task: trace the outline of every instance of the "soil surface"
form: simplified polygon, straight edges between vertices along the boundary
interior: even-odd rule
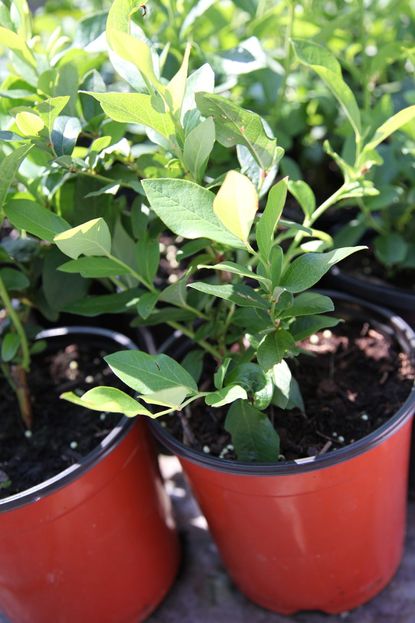
[[[415,293],[415,270],[409,269],[397,271],[389,271],[378,261],[373,253],[367,252],[350,256],[341,262],[341,272],[351,275],[357,279],[372,282],[373,284],[385,286],[385,285],[392,286]]]
[[[0,389],[0,399],[2,406],[0,422],[0,497],[4,498],[32,487],[55,475],[78,461],[94,449],[122,417],[116,414],[101,414],[92,412],[58,398],[64,391],[85,391],[99,384],[116,385],[116,378],[101,358],[112,351],[109,342],[82,338],[81,344],[73,336],[58,344],[54,339],[50,349],[33,358],[29,382],[32,394],[33,418],[34,423],[31,431],[26,430],[21,420],[14,394],[5,380],[1,378]]]
[[[414,369],[407,355],[403,354],[394,339],[365,323],[355,321],[315,335],[301,345],[308,352],[289,362],[301,389],[305,406],[305,415],[298,408],[288,411],[272,406],[266,411],[280,436],[282,457],[291,460],[325,453],[349,444],[369,434],[394,415],[410,393],[414,378]],[[202,403],[178,417],[174,415],[164,418],[164,424],[180,441],[198,450],[227,459],[235,459],[230,436],[223,427],[228,407],[213,409]]]

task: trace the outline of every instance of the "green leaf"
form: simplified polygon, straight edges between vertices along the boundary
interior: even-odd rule
[[[5,201],[10,187],[13,182],[21,164],[33,146],[31,145],[26,145],[19,147],[3,158],[0,164],[0,210],[3,206]]]
[[[206,404],[215,408],[218,408],[227,404],[229,404],[239,399],[246,400],[248,396],[245,389],[238,385],[229,385],[214,392],[209,393],[205,398]]]
[[[284,178],[271,188],[267,200],[265,209],[256,227],[256,237],[260,254],[264,261],[268,261],[274,241],[274,233],[282,213],[285,203],[287,192],[287,178]]]
[[[277,462],[279,455],[279,437],[268,417],[264,413],[253,407],[246,400],[237,400],[229,409],[225,422],[225,429],[231,434],[232,440],[238,460],[252,462]]]
[[[49,307],[55,314],[70,305],[84,300],[88,290],[89,283],[78,274],[71,274],[61,273],[58,269],[66,259],[64,255],[55,247],[51,247],[43,259],[42,268],[42,292]]]
[[[175,135],[175,126],[169,113],[155,108],[153,102],[157,101],[150,95],[139,93],[101,93],[85,92],[99,101],[105,113],[112,119],[119,122],[142,124],[154,130],[163,136],[168,139]]]
[[[341,105],[352,126],[357,137],[361,138],[361,121],[359,109],[353,92],[343,79],[340,65],[336,59],[329,50],[319,45],[307,40],[295,39],[293,43],[294,50],[299,61],[312,69],[326,84]]]
[[[183,162],[192,174],[196,181],[202,181],[209,158],[215,142],[215,126],[211,116],[194,128],[186,137],[183,150]]]
[[[182,367],[192,376],[196,383],[198,382],[202,373],[205,354],[205,351],[199,349],[195,349],[186,354],[184,358],[181,363]]]
[[[82,407],[96,411],[114,413],[121,413],[129,417],[133,417],[139,415],[145,415],[153,417],[152,413],[130,396],[124,392],[118,389],[110,387],[103,386],[93,388],[85,393],[80,397],[72,392],[66,392],[61,395],[60,398]]]
[[[399,264],[405,260],[408,248],[408,244],[404,238],[399,234],[395,232],[389,232],[388,234],[377,236],[374,242],[374,252],[378,260],[386,266],[392,266],[395,264]]]
[[[268,285],[270,284],[270,280],[262,276],[255,273],[251,270],[240,264],[233,262],[229,261],[225,261],[218,264],[212,265],[204,265],[202,264],[198,265],[198,269],[206,269],[222,271],[227,272],[238,275],[238,276],[250,278]]]
[[[143,77],[148,88],[155,87],[160,85],[154,70],[151,49],[144,39],[139,39],[131,35],[130,20],[131,15],[136,11],[138,7],[135,0],[115,0],[112,5],[108,16],[106,32],[107,40],[111,49],[120,57],[133,64],[139,71]]]
[[[38,136],[39,132],[46,126],[43,121],[37,114],[27,111],[23,111],[16,114],[16,124],[20,132],[25,136]]]
[[[276,140],[267,136],[261,117],[255,113],[242,109],[227,98],[218,95],[202,92],[196,94],[196,102],[201,113],[206,117],[213,117],[216,128],[216,137],[219,143],[228,148],[238,145],[243,145],[247,147],[260,167],[266,171],[272,167],[276,158]]]
[[[102,278],[129,274],[128,268],[119,265],[117,262],[110,258],[104,257],[82,257],[75,260],[71,260],[59,266],[58,270],[67,273],[79,273],[82,277],[89,278]]]
[[[163,308],[154,310],[149,317],[144,320],[140,318],[135,318],[131,323],[131,327],[142,326],[154,326],[174,322],[192,322],[196,317],[193,311],[185,310],[172,307],[165,307]]]
[[[197,386],[192,376],[179,364],[175,360],[164,354],[152,355],[139,351],[121,351],[104,357],[111,369],[124,383],[144,396],[146,400],[152,396],[157,396],[158,392],[173,389],[183,390],[184,396],[197,393]]]
[[[306,217],[310,217],[313,213],[316,207],[316,201],[314,193],[310,186],[305,182],[301,180],[295,181],[290,180],[288,183],[288,188],[289,192],[293,195],[299,204],[302,210]]]
[[[95,317],[104,314],[108,314],[125,312],[137,304],[141,293],[140,289],[134,288],[127,291],[108,295],[95,295],[84,297],[82,300],[66,305],[63,311],[88,317]]]
[[[277,389],[280,396],[280,404],[278,405],[282,408],[285,408],[289,401],[290,397],[292,380],[292,376],[290,368],[285,360],[281,360],[281,361],[273,366],[272,371],[273,378],[274,384]]]
[[[311,315],[334,311],[334,305],[331,299],[327,296],[312,292],[305,292],[294,298],[293,305],[283,310],[279,315],[280,318],[286,318]]]
[[[158,271],[160,259],[160,249],[158,240],[145,236],[136,244],[137,261],[139,272],[148,282],[152,283]]]
[[[250,287],[243,284],[236,284],[214,285],[203,282],[195,282],[188,284],[188,287],[212,296],[215,296],[232,302],[242,307],[253,307],[261,309],[268,309],[268,302]]]
[[[280,363],[285,357],[289,351],[295,348],[295,342],[291,334],[283,329],[279,328],[278,330],[271,333],[266,336],[258,347],[257,356],[258,362],[262,368],[266,371],[272,368],[276,364]]]
[[[55,236],[67,230],[70,226],[68,222],[53,212],[43,207],[34,201],[26,199],[17,199],[9,200],[5,208],[5,214],[12,224],[20,230],[24,230],[42,240],[53,241]]]
[[[330,269],[334,265],[357,251],[367,249],[364,245],[363,246],[347,247],[324,253],[307,253],[295,259],[289,266],[283,275],[280,285],[292,293],[297,293],[308,289],[317,283]]]
[[[33,67],[36,67],[37,62],[31,51],[27,45],[25,39],[21,36],[9,29],[0,26],[0,39],[2,47],[7,48],[15,52],[24,59],[27,63]]]
[[[159,296],[159,300],[165,302],[172,304],[179,307],[185,307],[187,303],[186,299],[187,297],[186,278],[181,278],[176,282],[168,286],[163,290]]]
[[[60,250],[71,258],[76,259],[81,255],[92,256],[104,256],[110,254],[111,248],[111,237],[109,229],[103,218],[97,218],[82,224],[76,227],[63,232],[54,237],[54,241]]]
[[[147,292],[141,296],[137,304],[137,311],[141,317],[145,320],[151,315],[158,300],[159,294],[158,292]]]
[[[231,171],[226,174],[225,179],[218,192],[213,202],[213,209],[215,214],[226,228],[234,235],[245,243],[248,243],[248,239],[251,227],[258,209],[258,196],[255,188],[251,181],[245,176],[235,171]]]
[[[365,145],[364,152],[369,151],[374,149],[382,142],[392,134],[403,126],[412,121],[415,117],[415,105],[412,105],[398,112],[390,118],[376,130],[372,139]]]
[[[20,344],[20,339],[17,333],[7,333],[4,337],[2,341],[1,348],[1,358],[3,362],[9,362],[13,360],[18,351]]]
[[[51,136],[53,128],[55,122],[62,111],[67,105],[70,99],[70,96],[59,96],[57,97],[50,98],[42,102],[37,107],[37,111],[40,117],[43,121],[45,125],[49,130]]]
[[[77,138],[81,131],[81,124],[78,118],[66,116],[59,116],[54,122],[51,134],[51,140],[57,156],[71,155],[76,144]]]
[[[234,247],[243,248],[243,243],[230,233],[221,223],[213,211],[214,194],[194,183],[185,180],[169,179],[143,179],[142,184],[152,209],[168,228],[176,234],[191,239],[206,237],[212,240]]]
[[[329,316],[320,315],[316,316],[306,316],[298,318],[290,327],[290,330],[295,340],[300,341],[305,339],[311,335],[316,333],[320,330],[336,326],[342,320]]]
[[[6,268],[0,268],[0,277],[4,283],[5,286],[8,291],[21,291],[29,287],[30,283],[29,279],[21,272],[12,268]]]

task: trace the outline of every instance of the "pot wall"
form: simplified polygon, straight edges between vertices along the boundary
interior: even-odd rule
[[[49,480],[19,495],[0,500],[0,610],[14,623],[137,623],[144,620],[157,606],[172,584],[179,564],[179,546],[168,498],[164,490],[153,443],[148,431],[146,419],[123,420],[79,465],[75,465]],[[71,327],[42,332],[38,338],[64,340],[69,332],[81,339],[103,340],[115,349],[136,347],[128,338],[106,329]]]
[[[167,592],[175,576],[179,560],[178,543],[168,501],[164,492],[153,449],[149,441],[145,421],[139,420],[132,425],[120,443],[100,461],[76,480],[38,501],[0,514],[0,607],[13,623],[136,623],[145,619]]]
[[[407,475],[411,421],[407,421],[394,435],[369,451],[333,466],[294,475],[256,476],[233,474],[212,469],[184,458],[180,459],[228,570],[236,584],[251,600],[264,607],[288,615],[303,610],[319,610],[334,614],[357,607],[378,593],[393,577],[402,556],[406,510]]]

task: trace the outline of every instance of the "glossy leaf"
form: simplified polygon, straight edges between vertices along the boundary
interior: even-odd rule
[[[243,284],[236,284],[214,285],[203,282],[195,282],[190,284],[187,286],[201,292],[230,301],[242,307],[252,307],[262,309],[267,309],[268,305],[264,298],[251,288]]]
[[[110,258],[104,257],[80,257],[80,258],[69,261],[61,265],[58,270],[65,273],[79,273],[82,277],[89,278],[102,278],[123,275],[129,273],[128,269],[118,264],[117,262]]]
[[[210,393],[205,397],[205,401],[207,405],[217,408],[233,402],[240,399],[245,400],[248,398],[247,393],[245,389],[239,385],[228,385],[221,389]]]

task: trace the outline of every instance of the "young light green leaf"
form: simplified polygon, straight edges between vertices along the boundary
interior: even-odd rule
[[[69,261],[59,266],[58,270],[67,273],[78,273],[85,278],[105,278],[127,274],[129,273],[128,268],[119,265],[117,262],[110,258],[104,257],[80,257],[80,258]]]
[[[179,409],[185,399],[189,394],[188,388],[184,386],[178,386],[176,387],[166,388],[150,394],[142,395],[142,399],[147,403],[167,407],[175,410]]]
[[[248,243],[248,239],[252,224],[258,209],[258,196],[255,188],[251,181],[245,176],[235,171],[229,171],[220,189],[213,202],[213,211],[226,228],[234,235],[245,243]]]
[[[215,142],[215,126],[211,116],[194,128],[186,137],[183,150],[183,162],[192,174],[196,181],[200,181],[203,177],[211,153]]]
[[[219,143],[228,148],[238,145],[245,145],[249,150],[261,168],[267,171],[273,166],[276,158],[276,140],[267,136],[261,117],[255,113],[242,109],[227,98],[218,95],[201,92],[196,94],[196,102],[201,113],[206,117],[213,117],[216,128],[216,137]]]
[[[22,198],[22,199],[17,198],[9,201],[5,207],[5,214],[12,224],[20,230],[24,230],[42,240],[53,241],[54,236],[67,230],[71,226],[64,219],[53,212],[43,207],[34,201]]]
[[[288,180],[288,188],[289,192],[293,195],[299,204],[302,210],[306,217],[310,217],[313,213],[316,207],[316,201],[314,193],[310,186],[302,180],[294,181]]]
[[[94,256],[104,256],[110,254],[111,248],[111,236],[107,223],[101,218],[97,218],[56,235],[53,240],[61,251],[73,259],[78,259],[79,255]]]
[[[374,149],[393,133],[408,123],[410,123],[415,117],[415,105],[407,107],[397,113],[390,118],[376,130],[374,135],[370,141],[365,146],[364,152],[369,151]]]
[[[25,39],[21,36],[13,31],[3,27],[0,27],[0,39],[2,47],[12,50],[21,56],[27,63],[33,67],[36,67],[36,60],[33,54],[30,49],[27,45]]]
[[[139,93],[101,93],[85,92],[99,101],[105,113],[113,120],[120,122],[141,124],[153,129],[164,137],[168,139],[175,133],[175,126],[169,113],[165,111],[156,109],[153,104],[154,100],[150,95]]]
[[[24,145],[19,147],[4,157],[0,164],[0,209],[2,208],[7,196],[10,187],[13,182],[21,164],[34,145]]]
[[[188,41],[181,66],[177,72],[170,81],[165,89],[165,97],[170,107],[171,112],[180,116],[180,112],[182,106],[186,88],[186,81],[188,72],[189,58],[191,49],[191,45]]]
[[[330,269],[334,265],[354,253],[368,248],[364,246],[358,246],[354,247],[347,247],[335,250],[325,253],[308,253],[301,256],[294,260],[289,266],[281,278],[280,285],[290,292],[295,293],[301,292],[308,289],[317,283]]]
[[[295,39],[293,43],[294,50],[299,61],[312,69],[326,84],[341,105],[352,126],[357,137],[361,138],[361,121],[359,109],[353,92],[343,79],[340,65],[336,59],[329,50],[317,44],[307,40]]]
[[[269,193],[265,209],[256,227],[256,237],[260,254],[264,261],[268,261],[274,241],[274,233],[283,210],[285,203],[287,191],[287,178],[284,178],[272,187]]]
[[[5,362],[9,362],[13,360],[18,351],[20,344],[20,339],[17,333],[12,333],[8,332],[4,337],[2,341],[1,348],[1,359]]]
[[[39,116],[42,120],[51,134],[54,124],[59,115],[69,102],[70,98],[69,96],[58,96],[53,98],[50,98],[40,103],[37,107],[37,112]]]
[[[229,385],[221,389],[210,393],[205,397],[206,404],[215,408],[218,408],[227,404],[229,404],[239,399],[245,400],[248,398],[247,393],[245,389],[238,385]]]
[[[121,351],[116,353],[109,355],[104,358],[107,363],[115,374],[127,385],[144,396],[150,396],[162,391],[170,389],[181,388],[186,389],[186,395],[197,393],[197,388],[196,383],[190,374],[178,363],[173,359],[166,355],[162,354],[153,356],[140,351]]]
[[[27,111],[23,111],[16,114],[16,124],[19,130],[23,136],[38,136],[39,132],[46,126],[43,121],[37,114]]]
[[[269,419],[264,413],[253,407],[245,400],[237,400],[229,409],[225,422],[225,429],[231,434],[232,440],[238,460],[250,462],[277,462],[279,455],[279,438],[277,433]]]
[[[142,184],[152,209],[168,228],[176,234],[188,239],[207,238],[234,247],[244,247],[243,243],[224,227],[213,211],[214,194],[194,183],[184,180],[160,178],[143,180]]]
[[[268,303],[253,289],[243,284],[236,284],[214,285],[203,282],[195,282],[188,284],[188,287],[192,288],[201,292],[227,300],[228,300],[242,307],[252,307],[262,309],[268,309]]]
[[[102,386],[93,388],[85,393],[80,397],[73,392],[66,392],[61,395],[60,398],[82,407],[96,411],[114,413],[121,413],[129,417],[133,417],[139,415],[146,415],[154,418],[152,413],[142,405],[126,393],[118,389],[111,387]]]

